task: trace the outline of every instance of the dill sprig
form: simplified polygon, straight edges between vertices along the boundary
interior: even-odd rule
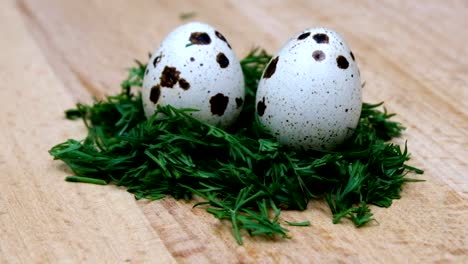
[[[76,175],[67,177],[67,181],[101,184],[111,183],[125,187],[139,199],[144,198],[154,200],[170,195],[178,199],[190,200],[194,194],[205,200],[195,205],[204,207],[208,213],[219,219],[230,221],[236,241],[241,245],[243,232],[253,235],[288,237],[287,230],[280,221],[281,209],[305,210],[310,199],[324,199],[329,205],[335,224],[347,217],[359,228],[374,219],[369,206],[389,207],[394,199],[400,198],[400,192],[404,182],[417,181],[406,177],[408,172],[422,173],[422,171],[406,164],[410,157],[407,148],[388,142],[392,138],[399,136],[404,128],[400,123],[389,120],[394,115],[378,109],[382,104],[363,104],[360,121],[352,137],[342,146],[333,152],[295,151],[281,145],[259,126],[255,118],[255,91],[263,70],[272,56],[261,50],[255,48],[241,63],[245,78],[246,88],[245,104],[238,122],[228,130],[221,129],[195,119],[188,114],[194,109],[176,109],[170,106],[158,107],[155,114],[147,120],[143,112],[140,89],[146,65],[138,62],[136,67],[130,69],[127,79],[122,82],[120,93],[90,105],[78,104],[76,108],[65,112],[68,119],[81,118],[88,129],[88,136],[82,141],[70,139],[53,147],[49,152],[53,157],[66,163]],[[291,226],[306,226],[311,224],[307,221],[297,223],[285,222]]]
[[[186,13],[182,13],[179,15],[179,19],[183,21],[188,20],[195,18],[197,14],[194,12],[184,12]]]

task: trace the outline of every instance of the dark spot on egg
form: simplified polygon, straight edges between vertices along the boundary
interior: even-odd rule
[[[216,31],[215,30],[215,35],[221,40],[225,42],[230,49],[231,49],[231,47],[227,40],[226,39],[220,32]]]
[[[221,68],[225,68],[228,67],[229,63],[229,59],[226,57],[224,53],[220,52],[216,57],[216,60],[219,65]]]
[[[154,103],[155,105],[158,101],[161,93],[160,85],[159,84],[157,85],[152,87],[150,91],[150,101]]]
[[[154,58],[153,62],[153,66],[156,67],[159,62],[160,62],[162,58],[162,54]]]
[[[340,55],[339,55],[336,60],[337,62],[338,67],[342,69],[347,69],[349,67],[349,63],[347,59],[344,56]]]
[[[149,71],[149,68],[146,68],[145,75],[148,75]]]
[[[323,33],[318,33],[314,35],[313,34],[313,39],[319,44],[327,44],[329,43],[329,39],[328,35],[327,35]]]
[[[191,62],[194,62],[195,60],[194,56],[193,58],[192,56],[190,59]]]
[[[191,34],[189,40],[192,44],[199,45],[208,45],[211,43],[211,39],[209,35],[207,33],[203,32],[194,32],[192,33]]]
[[[351,52],[350,51],[350,55],[353,61],[355,61],[355,58],[353,53]]]
[[[312,57],[317,61],[323,61],[326,57],[325,53],[324,52],[320,50],[317,50],[313,52]]]
[[[222,116],[224,113],[227,107],[229,101],[229,97],[225,96],[221,93],[219,93],[214,96],[210,98],[211,113],[214,115]]]
[[[188,83],[185,79],[181,78],[178,82],[181,89],[182,88],[184,90],[188,90],[190,87],[190,83]]]
[[[237,108],[238,108],[242,107],[243,103],[243,99],[239,97],[235,99],[236,104]]]
[[[259,116],[263,116],[265,112],[266,106],[265,101],[265,97],[263,97],[262,100],[257,103],[257,112]]]
[[[305,32],[307,33],[304,33],[300,35],[299,35],[297,39],[300,40],[302,40],[308,37],[311,33],[309,32]]]
[[[348,112],[350,110],[346,109],[345,108],[345,112]]]
[[[178,82],[180,74],[180,72],[175,69],[177,68],[173,67],[165,66],[165,67],[160,77],[160,85],[164,87],[173,88],[174,85]]]
[[[268,65],[263,76],[263,78],[269,78],[275,73],[277,64],[279,59],[279,55],[278,57],[274,58]]]

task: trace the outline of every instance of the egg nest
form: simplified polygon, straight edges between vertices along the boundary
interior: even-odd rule
[[[406,164],[410,157],[405,143],[403,147],[388,141],[400,135],[404,128],[400,123],[390,120],[393,115],[381,110],[382,104],[363,104],[359,123],[352,136],[337,149],[330,151],[300,151],[283,146],[271,135],[260,126],[255,116],[255,96],[258,83],[263,71],[272,57],[264,51],[255,48],[241,62],[246,87],[245,102],[239,118],[235,124],[227,129],[221,129],[193,118],[189,113],[195,109],[177,109],[170,106],[158,107],[155,115],[147,119],[144,114],[140,92],[146,65],[137,62],[137,66],[130,69],[128,78],[122,82],[120,93],[95,102],[91,105],[78,104],[76,108],[65,112],[68,119],[82,119],[89,132],[84,140],[70,139],[51,148],[49,152],[55,159],[64,161],[76,175],[65,178],[69,181],[124,186],[139,199],[157,200],[169,195],[177,199],[191,200],[196,194],[203,202],[195,203],[217,218],[231,221],[234,238],[242,245],[242,236],[246,234],[272,237],[277,236],[288,237],[286,226],[308,226],[310,222],[289,222],[279,215],[282,209],[306,210],[311,199],[320,199],[328,204],[333,224],[347,218],[359,228],[374,219],[369,206],[389,207],[394,199],[398,199],[404,182],[419,181],[406,176],[410,172],[422,174],[421,170]]]

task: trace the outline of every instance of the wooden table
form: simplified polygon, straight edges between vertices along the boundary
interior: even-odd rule
[[[456,262],[468,264],[468,44],[468,5],[466,1],[327,1],[153,1],[124,1],[1,0],[0,8],[0,263],[98,263],[141,262],[164,263],[178,262],[197,263],[321,263],[325,262],[404,263]],[[66,121],[62,112],[78,102],[90,102],[92,96],[99,97],[116,92],[133,59],[147,59],[147,51],[153,51],[165,35],[181,23],[180,14],[194,11],[197,19],[214,25],[228,38],[240,58],[257,44],[273,53],[292,35],[308,27],[321,25],[333,28],[342,33],[352,47],[367,85],[364,90],[364,100],[370,102],[385,101],[389,110],[400,115],[396,118],[408,127],[404,135],[413,154],[412,164],[425,169],[424,183],[405,185],[402,195],[389,209],[373,208],[378,222],[359,230],[348,222],[332,225],[329,209],[321,202],[312,202],[306,212],[284,212],[282,220],[296,221],[311,220],[312,226],[303,228],[290,228],[292,239],[271,241],[260,238],[247,238],[244,246],[238,246],[232,238],[229,223],[220,222],[201,209],[191,209],[192,204],[168,198],[156,202],[136,201],[131,194],[118,187],[67,183],[62,179],[71,172],[60,162],[53,161],[47,152],[51,146],[68,138],[84,138],[85,131],[81,123]]]

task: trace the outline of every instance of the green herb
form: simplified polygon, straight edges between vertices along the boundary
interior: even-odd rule
[[[404,182],[417,181],[406,177],[408,172],[423,173],[419,169],[406,165],[409,155],[406,144],[403,148],[387,141],[399,135],[404,128],[400,124],[389,119],[394,115],[377,109],[383,104],[363,104],[360,121],[353,136],[339,149],[332,152],[304,152],[294,151],[281,145],[259,125],[255,118],[255,91],[263,70],[272,56],[256,48],[241,62],[247,88],[244,107],[237,123],[227,131],[194,119],[189,115],[190,109],[176,109],[170,106],[160,107],[151,118],[146,119],[143,112],[140,90],[146,65],[138,62],[136,67],[130,69],[128,77],[122,84],[121,93],[90,105],[78,104],[76,109],[66,111],[66,116],[70,119],[82,118],[88,130],[88,136],[82,141],[70,139],[53,147],[49,152],[53,157],[66,163],[76,175],[66,180],[98,184],[111,183],[126,187],[137,199],[144,198],[154,200],[162,198],[167,195],[188,200],[197,195],[206,201],[196,204],[217,218],[231,222],[235,239],[241,245],[243,234],[287,237],[288,230],[283,227],[279,217],[281,209],[305,210],[310,199],[324,199],[330,207],[334,224],[346,218],[359,227],[373,220],[369,205],[389,207],[394,199],[400,198],[400,192]],[[309,222],[287,223],[292,226],[309,226]]]
[[[311,225],[310,221],[296,222],[290,222],[286,221],[287,224],[291,226],[309,226]]]
[[[182,21],[191,19],[195,17],[196,15],[196,13],[194,12],[189,12],[185,13],[181,13],[179,16],[179,17]]]
[[[100,185],[107,185],[107,182],[103,180],[92,178],[83,177],[75,176],[69,176],[64,180],[71,182],[78,182],[95,184]]]

